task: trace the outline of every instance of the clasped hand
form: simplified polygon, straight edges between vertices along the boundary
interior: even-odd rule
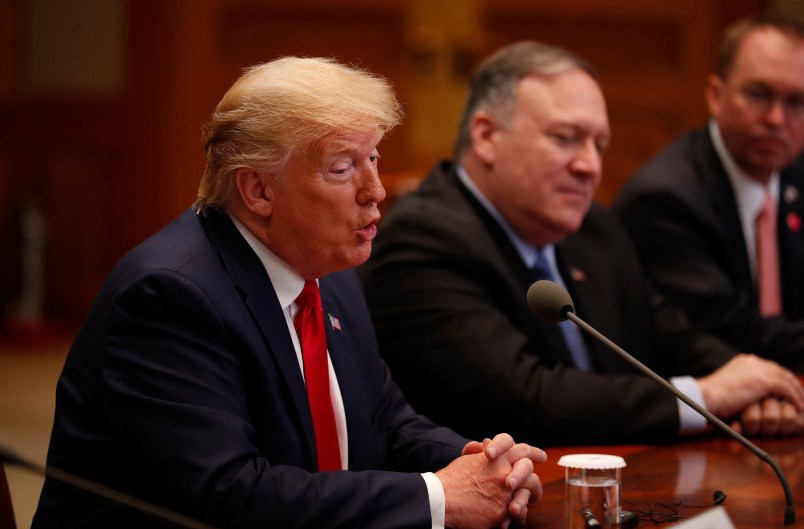
[[[534,471],[535,465],[547,460],[546,452],[524,443],[516,443],[509,434],[499,434],[492,439],[485,439],[482,443],[474,441],[465,446],[462,455],[445,468],[436,473],[443,485],[446,499],[446,525],[454,529],[499,527],[506,529],[513,523],[521,524],[525,521],[529,506],[535,503],[542,495],[542,487],[539,479]]]

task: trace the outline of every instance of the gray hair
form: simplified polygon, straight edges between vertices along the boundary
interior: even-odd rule
[[[503,122],[508,121],[516,96],[516,88],[519,80],[532,75],[552,76],[573,68],[579,68],[590,74],[593,78],[597,78],[597,73],[593,66],[581,57],[565,49],[548,45],[535,41],[520,41],[500,49],[484,60],[473,73],[469,83],[469,91],[454,146],[454,153],[457,158],[471,146],[471,134],[470,127],[472,116],[480,111],[488,111]]]

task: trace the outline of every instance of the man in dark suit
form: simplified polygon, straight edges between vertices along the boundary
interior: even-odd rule
[[[655,304],[625,232],[611,215],[591,202],[601,178],[601,156],[610,138],[605,100],[590,65],[569,51],[533,42],[521,42],[503,48],[484,61],[473,76],[455,148],[457,163],[443,162],[436,166],[417,190],[397,200],[380,226],[372,257],[360,271],[383,354],[411,403],[433,419],[472,437],[504,426],[516,437],[547,445],[669,440],[680,431],[700,428],[695,414],[654,381],[637,373],[606,347],[579,336],[570,322],[558,325],[537,320],[527,305],[526,292],[535,279],[549,276],[567,286],[579,315],[645,362],[667,374],[708,373],[698,379],[680,378],[672,380],[721,418],[736,418],[743,409],[767,396],[790,397],[802,409],[802,387],[790,372],[769,361],[737,354],[717,339],[685,331],[684,316],[668,306]],[[777,431],[800,431],[804,423],[802,414],[777,427]],[[718,361],[697,364],[702,349],[718,355]]]
[[[285,58],[252,68],[223,96],[206,129],[207,166],[195,206],[123,258],[110,275],[72,346],[58,385],[55,421],[47,463],[218,527],[246,528],[337,527],[496,527],[522,520],[542,489],[533,467],[547,457],[542,451],[503,434],[474,443],[414,412],[396,386],[378,355],[376,340],[357,277],[350,269],[367,259],[380,215],[376,206],[386,196],[377,174],[377,143],[402,115],[389,83],[368,73],[325,59]],[[49,478],[45,483],[33,527],[154,527],[157,521]]]
[[[690,318],[742,351],[754,352],[804,374],[804,169],[801,153],[804,148],[804,25],[775,16],[737,22],[724,35],[714,72],[708,77],[705,95],[711,118],[708,126],[684,135],[640,169],[623,188],[615,202],[615,210],[624,221],[651,281],[665,296],[688,312]],[[758,223],[763,208],[768,207],[768,238]]]

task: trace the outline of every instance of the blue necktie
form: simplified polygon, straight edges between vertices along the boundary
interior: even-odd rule
[[[591,369],[588,352],[579,329],[573,322],[566,320],[558,324],[564,339],[565,344],[575,365],[578,370],[587,371]],[[541,252],[538,252],[536,261],[530,269],[534,281],[543,280],[555,281],[550,269],[547,260]]]

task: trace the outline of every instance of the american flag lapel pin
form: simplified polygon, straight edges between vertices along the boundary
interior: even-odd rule
[[[341,331],[341,326],[338,318],[337,318],[330,314],[328,314],[329,319],[331,326],[334,331]]]
[[[570,276],[574,281],[579,282],[585,282],[587,278],[585,273],[582,269],[572,266],[574,267],[570,267]]]

